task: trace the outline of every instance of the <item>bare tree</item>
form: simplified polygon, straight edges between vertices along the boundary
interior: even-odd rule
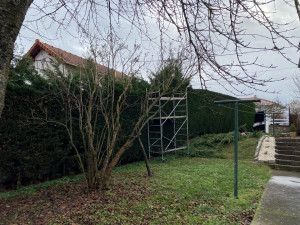
[[[287,103],[287,106],[289,110],[290,124],[294,124],[296,127],[298,131],[300,127],[300,103],[299,99],[294,99],[296,100],[292,100],[288,105]]]
[[[299,128],[300,120],[300,74],[295,74],[295,75],[292,82],[292,93],[291,93],[294,98],[291,102],[287,104],[288,109],[289,107],[290,119],[290,123],[293,123],[297,128],[297,129]]]
[[[294,79],[293,77],[292,88],[292,94],[294,98],[299,99],[300,99],[300,74],[295,74]]]
[[[254,89],[272,80],[261,78],[258,74],[249,72],[248,67],[255,65],[261,67],[273,67],[273,65],[262,65],[258,58],[248,58],[249,53],[257,52],[257,54],[268,51],[281,54],[283,58],[295,64],[296,63],[285,54],[286,49],[291,47],[297,49],[298,39],[289,33],[295,29],[288,23],[279,23],[273,16],[276,11],[275,0],[265,1],[255,1],[251,0],[209,1],[200,0],[186,1],[181,0],[173,1],[166,0],[158,1],[105,0],[101,1],[87,0],[74,1],[70,0],[46,0],[34,3],[31,7],[37,17],[28,17],[23,25],[28,29],[43,36],[42,31],[46,25],[42,23],[40,27],[36,24],[48,19],[48,29],[56,24],[58,31],[66,30],[73,25],[77,26],[79,36],[88,35],[93,38],[102,38],[104,28],[98,25],[108,23],[111,30],[118,31],[122,25],[129,28],[129,32],[135,30],[142,39],[147,39],[151,42],[150,46],[159,46],[163,47],[165,42],[173,42],[183,47],[189,52],[188,57],[195,62],[202,85],[206,87],[206,82],[213,80],[228,90],[224,83],[228,84],[232,89],[242,93],[241,84]],[[33,0],[22,1],[18,0],[1,0],[0,5],[1,24],[0,47],[1,58],[0,77],[0,116],[3,107],[8,66],[12,55],[14,43],[28,8]],[[299,16],[299,0],[283,0],[284,4],[294,6]],[[153,24],[157,25],[160,35],[155,34],[149,29]],[[224,56],[232,57],[232,61],[223,60]],[[256,26],[252,30],[247,27]],[[70,35],[74,33],[69,30]]]
[[[266,113],[284,113],[285,109],[286,111],[286,106],[278,99],[274,99],[272,102],[272,103],[265,104],[261,103],[256,103],[256,110],[259,111],[265,111]],[[275,117],[276,118],[280,118],[284,116],[283,114],[276,114]],[[270,116],[272,114],[268,115]]]
[[[93,60],[89,60],[85,66],[80,68],[65,76],[59,71],[58,66],[56,72],[48,71],[49,82],[52,83],[55,92],[59,93],[59,102],[63,102],[62,107],[64,107],[65,117],[64,121],[51,120],[46,114],[46,118],[37,118],[40,122],[55,123],[64,127],[68,133],[70,142],[76,154],[80,168],[86,179],[86,183],[89,191],[107,187],[113,169],[119,162],[122,155],[133,145],[134,141],[138,141],[141,146],[146,164],[148,175],[152,175],[145,151],[140,138],[143,128],[154,115],[148,116],[149,112],[162,96],[169,95],[175,92],[191,78],[192,74],[185,74],[180,81],[178,79],[175,86],[173,82],[174,76],[165,77],[164,84],[165,88],[157,98],[149,106],[146,90],[142,90],[142,95],[132,101],[130,97],[132,90],[137,87],[135,83],[137,76],[135,66],[140,55],[139,46],[137,46],[130,52],[123,44],[118,45],[116,41],[110,42],[109,38],[105,49],[103,45],[100,50],[94,48],[91,52]],[[133,115],[135,122],[127,131],[127,136],[124,141],[119,141],[120,133],[122,129],[124,130],[123,120],[124,114],[128,113],[128,108],[138,108],[137,113]],[[127,74],[119,72],[112,68],[117,58],[122,62],[122,67]],[[105,69],[97,63],[97,58],[102,58],[101,62],[106,62],[107,67]],[[77,129],[80,134],[80,140],[76,140],[76,131]],[[149,86],[150,91],[155,87],[157,87],[157,83]],[[172,89],[167,88],[173,83]],[[81,154],[81,147],[83,147],[83,154]]]

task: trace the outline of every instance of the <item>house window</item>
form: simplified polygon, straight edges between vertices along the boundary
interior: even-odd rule
[[[47,58],[50,60],[47,60],[51,63],[49,64],[54,64],[54,62],[53,58]]]
[[[47,66],[47,63],[45,58],[44,57],[41,61],[41,66],[43,70],[45,70]]]

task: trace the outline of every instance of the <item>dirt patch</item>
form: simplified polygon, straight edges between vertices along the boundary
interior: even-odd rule
[[[87,224],[94,224],[98,222],[92,215],[98,211],[104,210],[113,215],[114,211],[120,207],[120,201],[126,199],[130,199],[127,204],[128,208],[137,202],[140,202],[146,199],[151,193],[146,184],[143,184],[126,180],[131,178],[129,174],[124,174],[117,180],[113,180],[109,191],[105,192],[101,191],[88,194],[85,193],[85,186],[83,182],[79,182],[61,185],[57,187],[40,190],[29,196],[21,196],[11,199],[0,200],[0,205],[1,217],[0,224],[49,224],[50,222],[54,223]],[[122,213],[126,213],[125,209]]]

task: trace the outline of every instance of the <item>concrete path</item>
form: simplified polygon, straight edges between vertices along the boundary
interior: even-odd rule
[[[296,172],[288,171],[273,170],[271,179],[270,179],[264,192],[263,197],[260,203],[253,220],[251,225],[299,225],[300,223],[300,173]]]

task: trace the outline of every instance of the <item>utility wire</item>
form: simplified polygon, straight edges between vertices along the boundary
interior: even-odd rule
[[[219,105],[225,108],[232,109],[230,110],[235,110],[235,108],[230,108],[232,107],[225,106],[221,104]],[[246,111],[240,110],[240,109],[237,111],[250,114],[254,115],[253,114],[253,113]]]
[[[246,107],[253,109],[254,108],[244,103],[238,103]]]

